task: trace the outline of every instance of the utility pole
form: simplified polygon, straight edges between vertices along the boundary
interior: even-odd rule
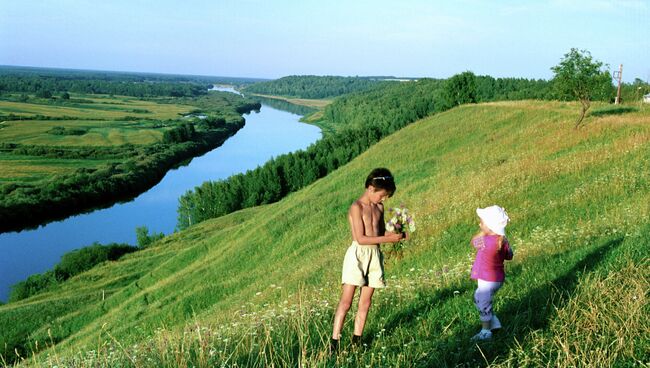
[[[616,95],[615,103],[616,105],[620,104],[621,94],[621,90],[622,70],[623,66],[624,65],[620,64],[618,73],[615,70],[614,74],[614,78],[619,80],[618,81],[617,96]]]

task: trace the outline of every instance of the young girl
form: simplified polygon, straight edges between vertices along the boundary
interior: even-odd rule
[[[379,247],[379,243],[396,243],[405,235],[385,232],[383,201],[394,193],[396,189],[394,179],[390,171],[384,168],[376,168],[368,176],[365,183],[365,191],[362,196],[351,205],[348,215],[353,240],[345,255],[342,272],[342,294],[335,314],[331,346],[331,351],[338,350],[341,331],[346,315],[350,308],[357,286],[361,290],[352,341],[354,345],[359,345],[372,297],[375,288],[385,288],[383,262],[383,256]]]
[[[504,267],[504,261],[513,259],[513,253],[505,236],[505,227],[510,219],[504,209],[496,205],[485,208],[477,208],[476,212],[480,220],[480,232],[472,238],[471,242],[477,251],[476,258],[471,271],[471,278],[477,280],[478,286],[474,295],[474,301],[479,313],[482,326],[481,331],[474,336],[471,340],[486,340],[492,338],[492,331],[502,328],[500,322],[492,310],[492,302],[493,296],[502,285],[505,278]]]

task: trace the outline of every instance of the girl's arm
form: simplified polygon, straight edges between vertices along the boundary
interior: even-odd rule
[[[484,236],[483,232],[480,232],[475,235],[472,238],[470,242],[473,247],[477,249],[483,247],[483,236]]]
[[[356,202],[350,207],[350,219],[353,235],[359,245],[372,245],[382,243],[395,243],[402,239],[402,234],[386,233],[382,236],[367,236],[365,233],[365,227],[363,222],[362,211],[360,207]],[[383,222],[383,217],[379,220]]]

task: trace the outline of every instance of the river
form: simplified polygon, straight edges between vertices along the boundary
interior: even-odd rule
[[[221,146],[199,157],[193,158],[189,164],[169,171],[158,184],[129,202],[116,204],[108,208],[70,217],[64,220],[47,224],[36,229],[0,234],[0,301],[7,301],[11,286],[33,274],[52,269],[64,253],[98,242],[102,244],[121,243],[136,244],[135,227],[146,226],[152,232],[169,234],[174,232],[176,226],[178,199],[182,194],[208,180],[222,179],[254,168],[279,155],[305,148],[321,138],[321,131],[317,127],[299,122],[301,116],[273,108],[263,103],[260,111],[244,115],[246,122],[244,127],[231,137]],[[214,87],[218,90],[236,92],[232,88]]]

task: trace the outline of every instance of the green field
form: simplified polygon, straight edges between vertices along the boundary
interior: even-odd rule
[[[104,120],[102,119],[117,120],[126,116],[134,116],[145,119],[175,119],[195,108],[191,106],[170,104],[161,104],[154,101],[148,101],[126,96],[112,96],[72,94],[71,101],[60,104],[52,104],[42,99],[30,100],[26,102],[16,102],[4,100],[0,101],[0,114],[14,114],[20,116],[40,115],[54,117],[69,117],[83,119]],[[75,100],[92,102],[74,102]]]
[[[0,307],[0,344],[4,357],[14,357],[14,344],[28,346],[20,351],[26,363],[79,367],[344,366],[349,367],[514,366],[580,366],[627,367],[647,365],[650,316],[648,312],[650,225],[650,109],[588,117],[585,129],[573,130],[578,104],[522,101],[467,105],[423,119],[393,134],[335,172],[275,204],[244,210],[202,223],[163,239],[151,247],[95,268],[37,296]],[[327,356],[333,311],[338,301],[341,262],[350,239],[346,213],[350,203],[362,194],[364,178],[373,167],[389,167],[396,176],[397,190],[387,206],[403,204],[415,212],[418,229],[401,258],[387,260],[388,288],[376,293],[365,331],[366,347],[355,351],[345,342],[341,355]],[[472,301],[474,286],[468,278],[473,254],[468,242],[478,228],[474,209],[496,203],[506,207],[512,221],[507,230],[516,258],[506,266],[507,282],[497,295],[495,308],[505,328],[492,342],[476,345],[468,340],[479,329],[478,316]],[[349,341],[355,307],[344,325],[344,341]]]
[[[92,103],[66,103],[62,105],[26,102],[0,101],[0,114],[8,115],[12,114],[25,119],[0,122],[0,142],[40,145],[69,146],[105,146],[127,144],[150,144],[160,142],[162,138],[162,131],[153,126],[152,120],[161,120],[176,119],[197,108],[185,105],[157,103],[152,101],[139,100],[133,97],[118,97],[77,95],[72,97],[85,101],[92,101]],[[58,135],[50,133],[53,127],[63,127],[67,129],[82,129],[88,131],[82,135]],[[42,119],[29,119],[39,114]],[[55,120],[42,120],[46,118],[58,118]]]
[[[108,161],[102,160],[86,160],[39,158],[35,158],[31,156],[5,155],[0,155],[0,166],[2,166],[2,172],[0,172],[0,183],[7,182],[33,182],[57,175],[65,174],[76,170],[81,167],[92,168],[100,167]]]
[[[0,129],[0,142],[6,142],[35,145],[70,146],[110,146],[126,144],[151,144],[160,142],[163,136],[161,129],[152,128],[151,124],[129,121],[89,120],[16,120],[16,121],[3,122],[4,129]],[[58,135],[50,133],[56,127],[62,127],[66,129],[82,129],[86,133],[79,135]]]
[[[33,99],[28,102],[17,102],[0,100],[0,115],[16,115],[27,120],[0,121],[0,143],[13,143],[46,147],[117,146],[127,144],[144,145],[162,142],[163,130],[160,123],[155,123],[156,120],[176,119],[197,108],[192,106],[141,100],[134,97],[117,96],[73,95],[71,100],[92,101],[92,103],[82,103],[68,102],[62,105],[50,104],[38,99]],[[57,159],[29,156],[19,156],[0,153],[0,163],[4,169],[0,173],[0,181],[31,182],[57,175],[70,173],[81,167],[94,168],[106,163],[104,160],[79,160]],[[79,129],[85,133],[77,135],[53,134],[53,129],[61,127],[68,130]],[[42,120],[56,117],[58,120]]]

